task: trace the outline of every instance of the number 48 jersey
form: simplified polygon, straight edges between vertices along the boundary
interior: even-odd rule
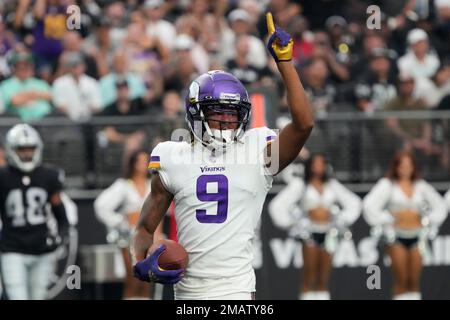
[[[6,166],[0,169],[0,207],[2,226],[0,241],[0,252],[14,252],[26,254],[39,254],[52,251],[56,248],[55,240],[48,227],[48,212],[47,208],[50,198],[53,194],[62,190],[63,172],[54,168],[45,166],[41,166],[29,173],[24,173],[11,166]]]
[[[176,293],[185,292],[185,298],[196,299],[201,297],[187,293],[203,292],[223,294],[217,279],[228,279],[228,289],[222,287],[223,291],[230,290],[250,292],[255,291],[254,271],[252,267],[253,255],[252,240],[259,220],[266,195],[272,184],[272,178],[264,163],[264,152],[266,147],[275,137],[275,132],[266,127],[247,130],[240,142],[235,142],[222,154],[214,155],[198,142],[191,144],[184,142],[164,142],[157,145],[152,152],[149,168],[157,171],[164,186],[174,196],[175,214],[178,230],[178,240],[190,256],[185,278],[176,286]],[[240,279],[234,281],[229,279]]]

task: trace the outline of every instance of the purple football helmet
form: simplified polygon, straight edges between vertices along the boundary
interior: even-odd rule
[[[243,84],[234,76],[227,72],[219,70],[213,70],[201,75],[191,83],[185,105],[186,109],[186,120],[195,139],[196,139],[205,145],[225,148],[232,142],[239,140],[245,131],[250,119],[251,105],[248,94]],[[209,109],[216,113],[233,113],[237,115],[238,121],[237,126],[229,142],[214,136],[213,131],[208,125],[207,112]]]

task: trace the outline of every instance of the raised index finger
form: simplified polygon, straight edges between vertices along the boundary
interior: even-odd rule
[[[266,19],[268,34],[270,35],[274,33],[275,31],[275,24],[274,26],[273,18],[271,12],[268,12],[266,15]]]

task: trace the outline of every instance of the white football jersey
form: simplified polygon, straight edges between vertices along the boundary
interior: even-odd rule
[[[174,195],[175,214],[178,230],[179,243],[185,248],[189,256],[189,262],[185,277],[175,286],[176,298],[198,299],[237,292],[255,292],[255,278],[252,266],[253,254],[252,240],[261,214],[266,195],[272,184],[272,177],[269,173],[264,162],[264,154],[267,144],[275,139],[275,132],[264,127],[246,131],[240,142],[235,142],[222,154],[214,156],[209,150],[197,142],[191,144],[186,142],[164,142],[157,145],[152,153],[149,167],[157,170],[165,188]]]

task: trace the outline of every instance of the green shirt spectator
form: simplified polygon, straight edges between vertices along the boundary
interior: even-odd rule
[[[50,86],[44,81],[33,77],[33,70],[32,57],[27,53],[24,52],[20,53],[15,53],[12,57],[11,61],[13,69],[13,77],[3,81],[0,86],[0,95],[3,100],[3,104],[5,112],[19,117],[25,122],[30,121],[37,120],[42,118],[51,112],[51,107],[50,102],[51,97]]]
[[[130,72],[128,66],[128,62],[126,54],[121,49],[114,53],[113,62],[113,66],[114,70],[100,79],[100,85],[102,100],[102,106],[103,108],[117,101],[117,90],[116,83],[126,80],[129,90],[129,100],[134,100],[138,98],[146,99],[147,90],[144,82],[140,75]]]
[[[132,73],[128,73],[122,77],[119,74],[111,73],[101,78],[99,82],[100,84],[102,100],[102,106],[103,108],[117,101],[117,92],[116,83],[124,78],[128,84],[129,90],[129,99],[132,100],[139,98],[144,98],[146,91],[144,83],[140,77]]]

